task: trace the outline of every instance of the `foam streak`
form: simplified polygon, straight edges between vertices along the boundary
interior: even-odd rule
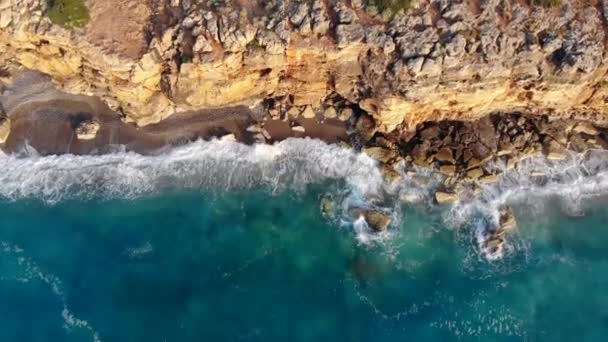
[[[31,154],[26,157],[0,154],[0,164],[3,168],[0,178],[0,198],[15,200],[26,198],[39,198],[52,204],[70,198],[133,198],[170,189],[246,189],[259,186],[269,187],[273,191],[280,191],[290,188],[300,190],[307,185],[334,179],[342,179],[362,193],[371,195],[381,189],[383,181],[375,161],[363,154],[357,154],[351,150],[309,139],[290,139],[273,145],[257,145],[249,146],[226,140],[200,141],[168,151],[163,155],[149,156],[123,152],[96,156],[81,156],[67,155],[43,157]]]

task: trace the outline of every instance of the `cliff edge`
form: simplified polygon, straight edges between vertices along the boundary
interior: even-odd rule
[[[408,132],[424,121],[453,120],[475,120],[495,112],[519,112],[589,120],[598,125],[608,125],[608,84],[606,80],[606,17],[608,1],[561,0],[549,1],[472,0],[468,1],[326,0],[295,1],[83,0],[0,0],[0,78],[23,68],[40,71],[51,76],[57,87],[69,93],[97,96],[129,121],[141,126],[159,122],[175,113],[240,105],[250,106],[263,105],[268,115],[279,118],[289,112],[324,114],[330,106],[340,107],[341,103],[329,103],[327,99],[338,98],[372,115],[379,132]]]

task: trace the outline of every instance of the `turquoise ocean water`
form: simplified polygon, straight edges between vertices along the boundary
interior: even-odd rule
[[[406,179],[395,187],[383,186],[372,160],[349,151],[308,140],[284,142],[276,146],[245,147],[231,142],[200,142],[150,158],[124,153],[101,157],[76,157],[0,156],[5,170],[0,176],[0,341],[448,341],[603,341],[608,334],[608,212],[606,205],[603,155],[554,166],[542,160],[524,165],[518,174],[507,175],[499,185],[486,188],[469,202],[441,208],[427,204],[432,181],[421,184]],[[493,214],[497,202],[512,205],[518,222],[517,231],[509,237],[507,253],[499,260],[488,261],[477,247],[476,236]],[[346,214],[352,206],[371,206],[392,212],[395,223],[389,234],[375,236]],[[336,207],[334,215],[322,215],[318,207],[323,198],[332,198]],[[542,182],[527,176],[540,167],[548,174]]]

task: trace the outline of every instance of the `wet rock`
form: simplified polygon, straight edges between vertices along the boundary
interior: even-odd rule
[[[571,136],[567,146],[568,149],[571,150],[578,152],[583,152],[589,149],[589,145],[580,135],[576,134]]]
[[[402,178],[401,173],[397,171],[394,167],[394,165],[388,164],[382,164],[381,169],[382,175],[385,181],[389,184],[400,181]]]
[[[513,230],[516,226],[516,222],[514,213],[511,207],[504,207],[499,210],[499,223],[498,221],[499,229],[503,232],[508,232]]]
[[[507,161],[507,170],[512,170],[516,168],[518,163],[518,160],[514,158],[509,158]]]
[[[387,149],[380,147],[368,147],[363,149],[363,152],[372,158],[379,161],[383,163],[387,163],[398,155],[396,151]]]
[[[442,192],[437,192],[435,195],[436,202],[439,204],[446,204],[455,202],[458,200],[458,196],[454,193]]]
[[[332,198],[328,197],[323,197],[321,200],[320,206],[320,210],[322,214],[326,217],[334,217],[336,213],[336,209],[337,210],[335,201]]]
[[[266,139],[263,134],[259,133],[255,134],[254,133],[253,138],[254,142],[258,144],[263,144],[267,143]]]
[[[567,159],[567,154],[566,154],[563,152],[549,152],[547,155],[547,159],[555,161],[562,161]]]
[[[235,134],[231,133],[225,135],[220,138],[221,140],[235,142],[237,141]]]
[[[480,178],[479,177],[479,182],[486,184],[490,184],[498,182],[497,181],[499,176],[495,174],[490,174],[492,175],[487,175]]]
[[[516,226],[516,222],[513,210],[509,207],[504,207],[499,209],[498,218],[496,223],[491,223],[489,227],[481,234],[480,245],[482,251],[489,260],[495,260],[501,258],[504,254],[504,247],[506,240],[505,235],[512,231],[513,231]]]
[[[591,136],[595,136],[599,134],[599,132],[591,123],[585,122],[581,122],[576,125],[572,130],[576,133],[583,133]]]
[[[447,147],[445,147],[440,150],[439,150],[437,154],[434,155],[434,159],[441,162],[446,162],[451,164],[455,164],[455,161],[451,149]]]
[[[470,170],[466,173],[467,178],[474,180],[481,178],[484,174],[483,170],[480,168],[474,168]]]
[[[556,141],[552,139],[546,139],[544,145],[544,152],[546,156],[549,160],[559,161],[567,159],[567,154],[562,146]]]
[[[449,175],[455,175],[456,171],[456,167],[453,165],[444,165],[440,167],[439,171],[444,174]]]
[[[351,211],[352,216],[356,219],[363,217],[371,230],[378,232],[382,232],[387,230],[392,222],[391,216],[383,212],[377,210],[367,209],[355,209]]]

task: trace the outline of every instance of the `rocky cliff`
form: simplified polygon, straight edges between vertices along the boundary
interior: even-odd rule
[[[608,83],[604,80],[608,67],[605,54],[608,1],[565,0],[557,1],[499,0],[433,1],[361,0],[340,1],[334,0],[226,0],[204,1],[182,0],[86,0],[86,17],[74,24],[67,20],[58,23],[49,13],[68,11],[67,4],[85,0],[0,0],[0,75],[6,81],[20,69],[34,69],[50,75],[57,87],[69,93],[97,96],[127,120],[141,126],[159,122],[178,112],[243,105],[264,110],[267,115],[275,118],[306,113],[310,116],[338,116],[345,103],[370,114],[380,132],[408,132],[424,121],[453,120],[472,120],[497,112],[520,112],[591,120],[598,125],[608,125]]]

